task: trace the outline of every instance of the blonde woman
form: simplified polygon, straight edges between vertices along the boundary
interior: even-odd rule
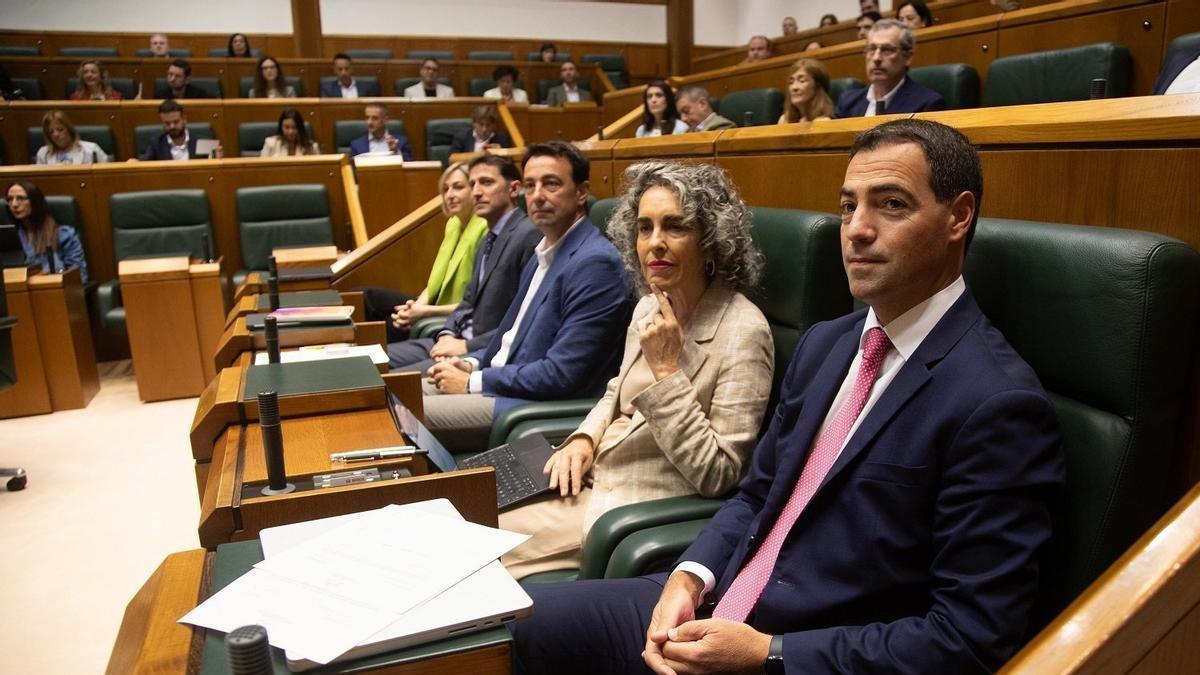
[[[69,95],[69,100],[75,101],[98,100],[121,100],[123,97],[120,91],[114,89],[109,81],[107,72],[99,60],[87,60],[82,63],[77,71],[77,89]]]
[[[35,161],[38,164],[52,165],[57,164],[83,164],[102,163],[110,161],[107,154],[95,143],[80,139],[74,125],[61,110],[51,110],[44,115],[42,125],[45,144],[38,150]]]
[[[804,58],[794,62],[789,75],[787,94],[783,113],[777,123],[783,124],[824,119],[829,119],[834,111],[834,105],[829,93],[830,78],[822,62],[816,59]]]

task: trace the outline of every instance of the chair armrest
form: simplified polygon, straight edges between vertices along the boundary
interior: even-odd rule
[[[583,547],[579,579],[593,579],[605,576],[616,548],[627,538],[640,531],[690,521],[711,518],[725,502],[725,498],[707,498],[696,495],[684,495],[625,505],[606,512],[594,523],[588,534]]]
[[[579,428],[586,417],[580,416],[567,417],[525,421],[514,426],[504,441],[508,443],[535,435],[541,435],[552,445],[560,444]]]
[[[597,399],[568,399],[570,400],[534,402],[512,407],[500,414],[493,422],[488,447],[493,448],[503,444],[517,424],[532,420],[587,416]]]
[[[115,326],[110,324],[108,317],[111,311],[121,306],[120,285],[119,280],[111,279],[100,284],[97,288],[97,307],[101,324],[110,330],[123,330],[123,326]]]
[[[2,316],[0,319],[0,330],[6,330],[11,328],[17,325],[18,319],[13,316]]]
[[[411,339],[422,338],[433,338],[442,328],[446,322],[446,316],[439,316],[437,317],[428,317],[420,319],[413,323],[409,333]]]
[[[681,553],[694,541],[702,529],[710,522],[710,518],[704,518],[659,526],[638,531],[625,538],[614,550],[605,572],[605,578],[626,578],[668,570]]]

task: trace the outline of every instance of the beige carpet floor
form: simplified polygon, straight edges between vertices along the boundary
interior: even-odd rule
[[[0,467],[20,466],[29,472],[28,488],[17,492],[0,491],[0,672],[30,674],[82,674],[103,673],[127,603],[168,553],[199,547],[197,536],[199,506],[187,433],[197,404],[196,398],[146,404],[140,402],[129,361],[101,364],[101,390],[86,409],[0,421]]]

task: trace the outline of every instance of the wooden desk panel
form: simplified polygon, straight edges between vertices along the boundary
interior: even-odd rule
[[[332,266],[334,277],[333,286],[342,292],[365,286],[380,286],[399,290],[415,297],[426,284],[428,275],[444,233],[445,217],[441,210],[441,197],[435,197],[374,237],[365,245],[349,253]]]
[[[207,595],[208,575],[215,554],[199,549],[170,554],[142,586],[128,604],[106,669],[107,675],[186,673],[191,672],[190,654],[194,628],[177,622],[179,618],[192,609]]]
[[[595,103],[581,103],[560,107],[523,106],[519,105],[509,106],[509,110],[527,145],[534,143],[556,140],[581,140],[595,135],[600,124],[600,110]]]
[[[9,315],[17,318],[18,324],[11,329],[11,336],[17,381],[12,387],[0,391],[0,418],[23,416],[51,412],[52,408],[48,384],[43,368],[43,357],[37,332],[37,324],[24,269],[4,269],[4,277]]]
[[[41,353],[47,358],[43,364],[53,409],[58,410],[85,408],[100,389],[99,378],[87,312],[78,268],[73,268],[61,274],[49,275],[37,274],[28,279]]]
[[[440,164],[410,163],[400,166],[361,166],[357,168],[359,198],[368,237],[374,237],[439,194],[438,184],[443,170]]]
[[[143,402],[195,396],[202,391],[207,380],[201,361],[200,343],[196,328],[196,310],[194,306],[187,257],[148,260],[124,261],[121,265],[121,288],[126,314],[126,323],[139,397]]]
[[[404,468],[416,475],[427,473],[424,461],[416,461],[411,457],[396,458],[371,462],[335,463],[329,460],[330,453],[406,445],[408,442],[394,423],[390,412],[385,408],[371,409],[286,419],[281,422],[287,476],[309,476],[314,474],[371,468]],[[260,426],[256,423],[245,424],[242,482],[264,482],[268,479]]]
[[[194,319],[199,347],[200,361],[206,383],[212,380],[216,373],[212,359],[206,358],[206,355],[215,353],[224,329],[223,319],[225,304],[223,278],[220,268],[220,261],[210,263],[192,263],[189,269],[189,278]]]

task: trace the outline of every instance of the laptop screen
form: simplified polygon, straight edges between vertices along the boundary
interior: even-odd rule
[[[395,396],[388,392],[388,398],[395,421],[406,437],[417,447],[425,451],[430,461],[442,472],[449,472],[458,470],[457,463],[452,455],[436,438]]]

